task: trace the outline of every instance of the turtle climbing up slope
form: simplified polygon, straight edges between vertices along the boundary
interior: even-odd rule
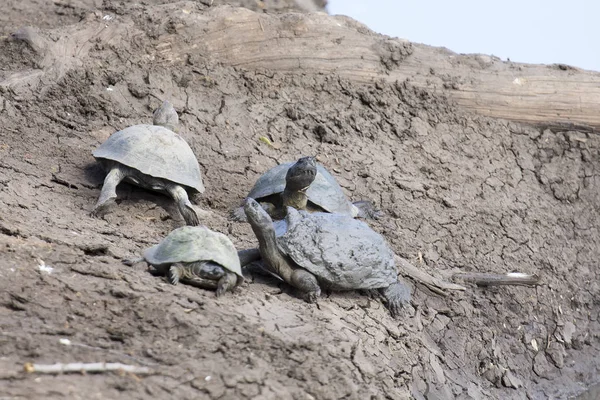
[[[102,215],[116,199],[116,188],[120,182],[124,180],[144,188],[166,193],[176,201],[179,210],[187,225],[199,225],[198,215],[189,199],[188,194],[201,193],[205,191],[197,159],[192,150],[182,137],[175,133],[178,123],[177,113],[169,102],[165,101],[154,113],[153,125],[141,124],[126,128],[113,134],[93,152],[93,156],[100,161],[107,172],[100,196],[92,212],[94,216]]]
[[[131,260],[122,260],[127,266],[144,261],[153,266],[157,274],[167,276],[170,283],[175,284],[180,282],[208,289],[216,289],[217,297],[243,283],[240,261],[235,247],[231,241],[226,235],[211,230],[203,226],[185,226],[174,230],[159,243],[143,251],[143,257]]]
[[[247,197],[257,200],[273,218],[280,219],[285,216],[285,206],[291,206],[297,209],[305,209],[311,212],[323,212],[344,214],[353,217],[369,218],[376,219],[380,217],[380,211],[376,210],[371,202],[365,201],[350,202],[335,179],[324,166],[316,162],[315,157],[303,157],[297,161],[278,165],[265,172],[256,182]],[[307,175],[311,170],[315,170],[313,180],[307,188],[289,190],[289,183],[285,183],[290,170],[295,170],[295,175]],[[246,221],[243,205],[231,212],[232,219],[238,221]],[[293,196],[305,196],[304,207],[298,207],[298,202]]]
[[[334,290],[377,289],[387,301],[387,305],[393,317],[398,316],[403,305],[409,302],[411,297],[409,288],[399,281],[393,253],[381,235],[374,231],[365,223],[343,214],[319,213],[311,213],[288,207],[287,214],[284,220],[273,222],[265,209],[255,200],[247,198],[244,205],[245,212],[259,243],[260,254],[267,269],[301,291],[304,298],[309,302],[315,302],[321,293],[321,286]]]

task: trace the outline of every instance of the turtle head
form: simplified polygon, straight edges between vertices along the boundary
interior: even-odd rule
[[[315,157],[309,156],[300,158],[297,162],[288,169],[286,176],[286,191],[305,191],[313,182],[317,174],[317,165]]]
[[[272,226],[272,219],[259,203],[255,200],[249,197],[244,200],[243,206],[248,222],[254,227],[260,228],[265,227]]]
[[[153,124],[156,125],[162,126],[175,132],[177,132],[178,128],[178,121],[179,123],[178,115],[173,106],[169,101],[165,100],[161,106],[154,111],[153,118]]]

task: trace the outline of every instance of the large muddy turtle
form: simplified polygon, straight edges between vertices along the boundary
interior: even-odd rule
[[[147,249],[143,253],[142,258],[122,260],[125,264],[130,265],[144,261],[153,266],[157,275],[166,275],[171,284],[176,284],[180,282],[204,288],[215,289],[217,296],[231,290],[243,281],[240,262],[236,248],[228,237],[221,233],[213,231],[203,226],[184,226],[174,230],[158,244]],[[249,258],[246,262],[253,261]]]
[[[166,101],[154,112],[153,125],[141,124],[126,128],[113,134],[93,152],[93,156],[100,161],[107,172],[100,196],[91,215],[101,215],[116,200],[116,186],[123,180],[145,188],[166,193],[174,199],[187,225],[199,225],[197,214],[189,199],[188,194],[201,193],[205,191],[197,159],[189,146],[182,137],[174,132],[177,128],[178,116],[170,102]]]
[[[370,218],[378,218],[380,214],[369,201],[350,202],[335,179],[321,164],[317,163],[315,157],[302,157],[298,161],[278,165],[265,172],[257,181],[247,197],[257,200],[274,219],[282,219],[285,215],[285,207],[289,206],[302,210],[313,212],[323,212],[343,214],[353,217]],[[246,216],[242,205],[231,213],[232,219],[238,221],[246,221]],[[289,178],[298,179],[298,183],[293,186]]]
[[[386,298],[388,308],[394,317],[398,316],[401,307],[410,301],[410,289],[399,281],[393,253],[382,236],[370,228],[367,224],[348,215],[316,212],[311,213],[288,207],[285,219],[274,223],[265,209],[255,200],[249,198],[245,200],[244,208],[247,218],[259,242],[259,249],[265,268],[301,291],[304,298],[309,302],[315,302],[320,294],[322,287],[334,290],[377,289]]]

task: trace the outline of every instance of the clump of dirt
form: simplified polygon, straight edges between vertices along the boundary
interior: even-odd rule
[[[88,5],[96,14],[45,14],[36,26],[57,28],[28,41],[5,38],[0,50],[0,254],[0,377],[5,397],[138,398],[384,399],[420,398],[563,398],[594,382],[600,368],[598,259],[600,255],[600,138],[593,132],[545,130],[464,113],[436,91],[413,87],[409,82],[357,84],[333,74],[288,73],[237,68],[193,53],[178,61],[152,56],[156,38],[178,34],[161,16],[167,6],[201,14],[211,7],[202,2],[169,5],[165,2],[131,5],[107,1]],[[198,157],[207,189],[197,205],[211,212],[201,221],[210,228],[228,234],[239,249],[257,245],[249,226],[226,219],[262,173],[276,164],[313,154],[333,173],[351,199],[371,199],[386,215],[370,225],[385,236],[396,252],[430,274],[446,279],[461,271],[502,272],[517,271],[542,276],[540,287],[503,287],[439,293],[412,281],[413,304],[398,321],[392,319],[382,302],[357,293],[333,293],[322,298],[318,307],[301,302],[290,287],[263,276],[252,276],[236,293],[217,299],[212,292],[182,285],[175,287],[149,274],[143,266],[125,267],[120,261],[155,243],[183,222],[170,198],[122,184],[116,206],[102,220],[89,217],[105,175],[90,152],[117,129],[151,121],[151,112],[167,97],[179,111],[183,135]],[[86,24],[70,25],[82,18],[97,19],[109,15],[130,20],[126,34],[96,39],[67,59],[51,43]],[[151,367],[154,375],[108,374],[33,376],[21,371],[24,363],[97,362],[117,362]],[[6,8],[13,25],[30,24],[40,17],[35,2],[22,2]],[[408,44],[394,62],[410,56]]]

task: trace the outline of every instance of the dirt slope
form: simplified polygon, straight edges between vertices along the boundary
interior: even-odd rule
[[[594,382],[600,369],[598,260],[600,256],[600,138],[596,133],[539,129],[465,113],[443,96],[404,82],[357,85],[334,74],[282,73],[231,67],[193,54],[181,61],[154,57],[160,37],[178,34],[162,17],[177,7],[188,13],[211,13],[204,2],[167,4],[158,0],[129,6],[116,2],[10,2],[1,18],[7,27],[0,45],[0,377],[3,398],[47,398],[368,399],[483,399],[531,399],[564,398]],[[213,293],[186,286],[173,287],[147,273],[144,266],[126,267],[119,260],[138,253],[183,223],[174,205],[165,197],[122,184],[117,207],[102,219],[89,218],[104,176],[90,152],[113,132],[133,124],[150,122],[152,110],[166,97],[180,110],[182,133],[198,157],[208,191],[197,199],[206,226],[228,234],[240,249],[256,244],[248,225],[228,221],[227,217],[263,171],[281,162],[312,154],[331,170],[352,199],[372,199],[386,216],[370,224],[387,238],[396,252],[432,275],[448,279],[456,271],[508,272],[514,270],[541,275],[544,284],[536,288],[506,287],[437,294],[410,280],[414,300],[403,318],[395,322],[380,301],[355,293],[335,293],[322,298],[318,307],[302,302],[288,286],[256,276],[235,293],[216,300]],[[24,362],[46,363],[107,361],[149,366],[157,372],[151,376],[110,374],[39,376],[21,373]],[[70,47],[55,48],[56,39],[81,29],[89,21],[125,19],[127,29],[107,37],[98,31],[70,57]],[[24,30],[9,37],[22,24],[45,29]],[[266,135],[273,146],[258,139]],[[70,347],[58,342],[69,338]]]

